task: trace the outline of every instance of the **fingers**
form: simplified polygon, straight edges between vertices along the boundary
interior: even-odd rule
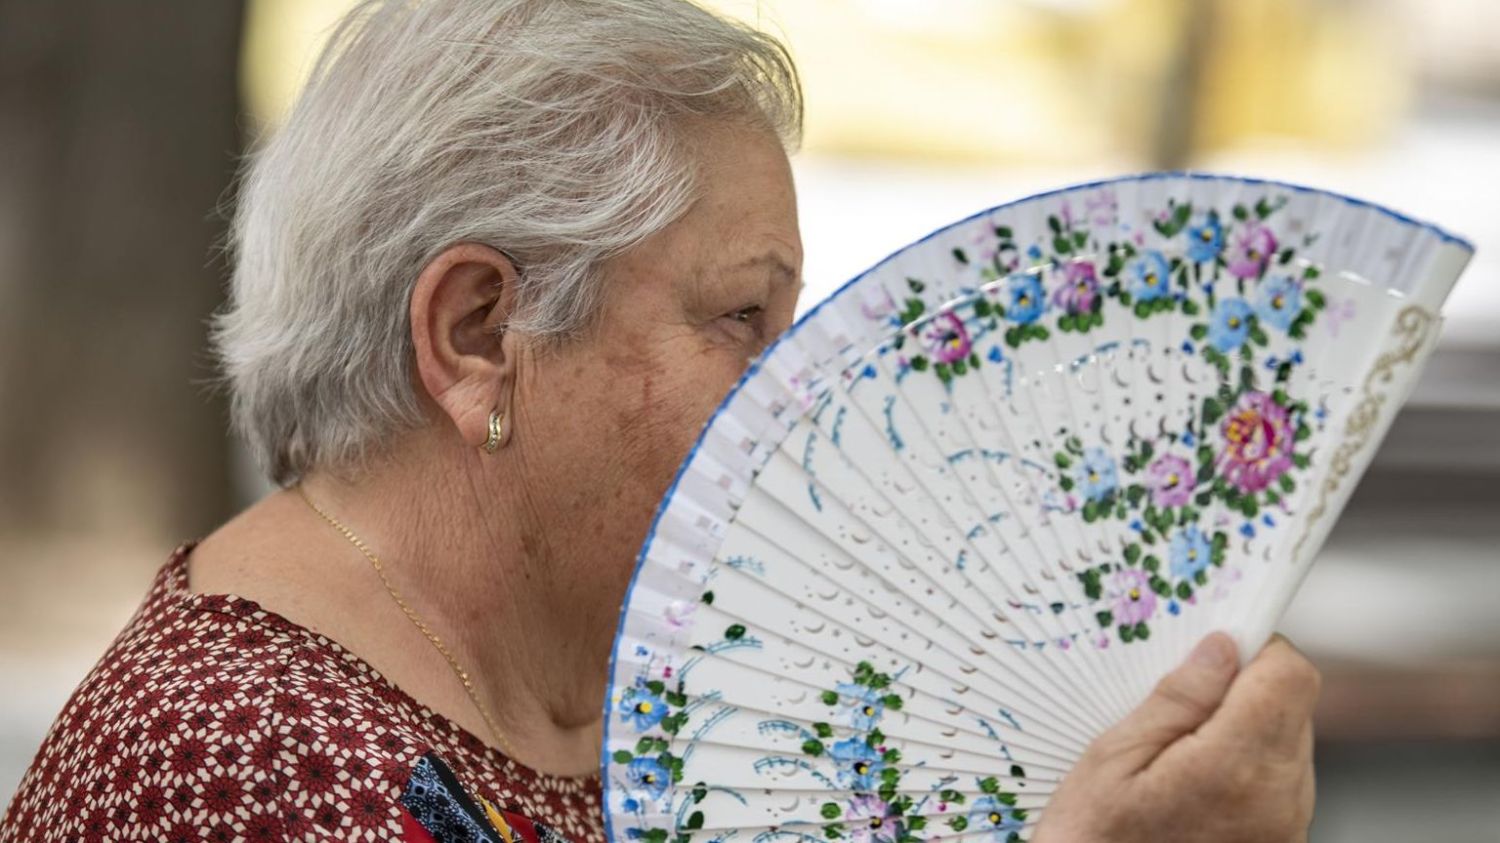
[[[1181,666],[1161,680],[1147,699],[1122,721],[1099,738],[1097,745],[1100,751],[1133,772],[1144,768],[1166,747],[1182,736],[1197,729],[1212,717],[1230,689],[1238,667],[1237,650],[1231,638],[1217,631],[1201,641]]]
[[[1315,667],[1283,637],[1276,635],[1240,674],[1228,691],[1219,710],[1203,727],[1204,736],[1229,742],[1255,744],[1278,757],[1289,760],[1298,758],[1310,752],[1311,744],[1310,720],[1321,688],[1321,679]]]

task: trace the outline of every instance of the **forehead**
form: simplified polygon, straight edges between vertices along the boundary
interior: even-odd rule
[[[745,268],[800,272],[802,253],[792,172],[785,152],[776,136],[767,130],[731,124],[703,125],[693,136],[697,169],[697,199],[681,221],[686,233],[697,235],[696,246],[720,268]]]

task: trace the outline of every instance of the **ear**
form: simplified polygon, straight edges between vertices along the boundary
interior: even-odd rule
[[[508,415],[519,345],[505,329],[515,307],[517,269],[503,252],[477,243],[460,243],[445,249],[422,270],[412,292],[409,312],[416,371],[425,390],[452,423],[463,441],[476,448],[487,440],[489,415],[493,410]]]

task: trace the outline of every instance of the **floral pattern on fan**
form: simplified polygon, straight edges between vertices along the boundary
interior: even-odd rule
[[[1012,352],[1059,332],[1085,334],[1115,319],[1149,320],[1178,311],[1189,326],[1180,351],[1199,357],[1218,371],[1222,384],[1189,425],[1156,441],[1136,437],[1115,453],[1068,436],[1052,457],[1061,509],[1091,522],[1112,518],[1127,521],[1136,535],[1117,560],[1100,563],[1077,573],[1098,624],[1125,643],[1150,638],[1151,622],[1163,611],[1177,615],[1222,565],[1231,533],[1200,521],[1203,508],[1218,504],[1244,517],[1238,532],[1253,538],[1257,524],[1275,525],[1275,512],[1311,461],[1297,446],[1310,435],[1308,401],[1285,390],[1304,358],[1295,348],[1329,302],[1318,288],[1319,267],[1297,259],[1298,246],[1272,226],[1286,199],[1261,196],[1252,205],[1236,204],[1225,214],[1172,200],[1150,220],[1161,248],[1149,248],[1141,230],[1112,240],[1093,229],[1123,234],[1131,229],[1107,214],[1074,215],[1066,205],[1047,217],[1048,234],[1022,251],[1010,226],[993,226],[997,243],[977,272],[987,293],[956,307],[927,313],[920,279],[907,279],[912,293],[901,314],[911,327],[893,341],[902,374],[930,372],[951,388],[953,378],[979,371],[984,361],[976,349],[981,338],[996,334]],[[1269,352],[1280,333],[1294,349],[1280,360]],[[967,251],[957,247],[952,254],[960,266],[974,269]],[[998,344],[984,358],[998,363],[1006,355]]]
[[[683,758],[671,751],[671,741],[687,721],[687,701],[680,679],[675,689],[669,689],[664,681],[638,676],[635,685],[622,694],[617,708],[621,721],[632,726],[636,733],[646,733],[658,728],[665,736],[642,734],[633,751],[621,749],[612,753],[612,761],[622,768],[621,776],[639,796],[631,796],[625,809],[633,813],[642,811],[641,799],[660,800],[682,779]],[[668,837],[666,829],[632,830],[631,837],[651,843],[665,843]],[[697,818],[700,825],[703,817],[699,814]]]
[[[803,743],[802,752],[809,757],[826,756],[836,763],[838,784],[849,789],[845,801],[826,801],[820,807],[821,816],[830,822],[822,828],[827,840],[850,840],[856,843],[916,843],[924,838],[916,833],[928,827],[927,804],[938,799],[936,811],[945,815],[953,808],[953,815],[944,821],[955,833],[990,830],[996,840],[1012,843],[1020,841],[1028,811],[1017,807],[1017,794],[1002,790],[996,777],[975,778],[977,787],[985,796],[976,799],[968,812],[961,810],[968,798],[956,789],[944,788],[915,801],[910,794],[899,792],[902,775],[900,750],[885,745],[886,737],[878,726],[886,710],[901,710],[902,696],[889,692],[891,675],[877,672],[868,661],[857,664],[852,681],[822,693],[822,701],[838,711],[854,734],[835,740],[834,724],[826,722],[813,723],[814,734]],[[1011,778],[1025,779],[1025,771],[1018,765],[1011,765]]]

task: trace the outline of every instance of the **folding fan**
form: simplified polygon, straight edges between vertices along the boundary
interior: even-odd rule
[[[626,599],[613,654],[602,765],[611,839],[686,840],[1025,840],[1056,786],[1091,740],[1135,707],[1209,630],[1228,630],[1248,658],[1266,641],[1438,337],[1438,309],[1473,250],[1461,240],[1378,206],[1289,184],[1193,174],[1157,174],[1082,185],[1000,206],[945,228],[889,257],[814,309],[755,363],[707,426],[657,514]]]

